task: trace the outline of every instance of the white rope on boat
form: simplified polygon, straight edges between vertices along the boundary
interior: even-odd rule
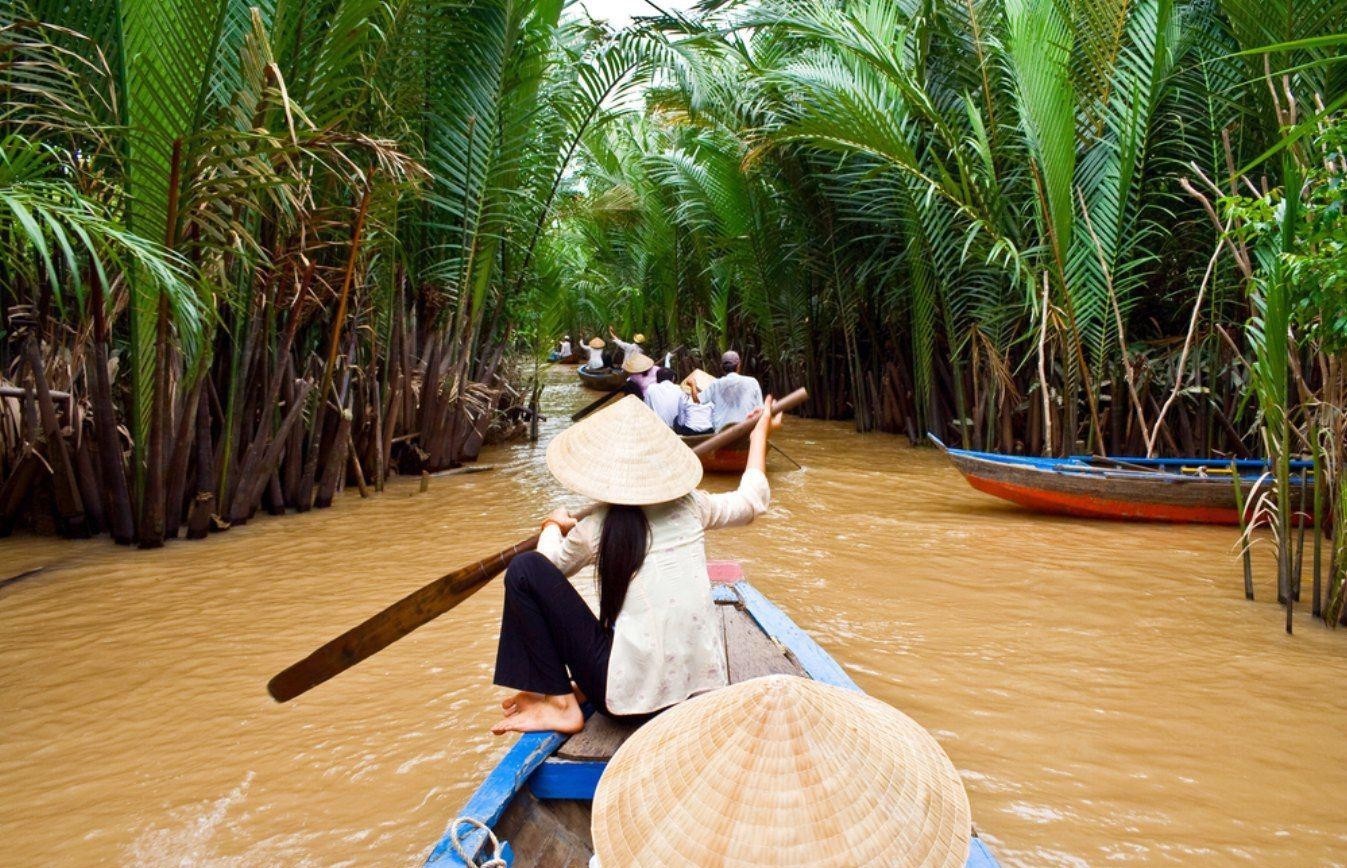
[[[465,865],[471,866],[476,864],[481,868],[508,868],[508,864],[501,856],[501,845],[498,839],[490,827],[473,817],[458,817],[450,825],[450,839],[456,853]],[[491,857],[484,862],[476,863],[474,857],[466,851],[459,836],[459,828],[461,824],[466,824],[481,830],[486,834],[491,850]]]

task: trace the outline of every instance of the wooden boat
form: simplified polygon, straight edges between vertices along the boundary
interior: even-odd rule
[[[591,371],[586,364],[576,369],[581,382],[587,388],[600,391],[612,391],[620,388],[625,384],[628,375],[620,369],[609,368],[598,371]]]
[[[1038,511],[1083,517],[1125,520],[1237,525],[1240,521],[1233,474],[1237,472],[1246,510],[1256,495],[1271,486],[1269,464],[1258,460],[1170,458],[1106,458],[1084,455],[1056,458],[1005,455],[950,448],[931,436],[973,488]],[[1292,500],[1300,504],[1301,473],[1309,474],[1310,462],[1293,461]],[[1312,479],[1307,479],[1304,503],[1313,503]]]
[[[745,470],[748,458],[748,438],[743,438],[735,443],[699,457],[705,472],[724,473],[741,473]],[[692,448],[710,438],[713,434],[701,434],[699,435],[687,435],[680,437],[688,447]]]
[[[548,361],[552,363],[559,364],[571,365],[580,363],[582,357],[579,351],[574,351],[570,354],[563,357],[558,352],[554,351],[549,354]]]
[[[485,829],[457,821],[458,843],[452,827],[435,846],[425,864],[433,866],[467,866],[498,855],[508,864],[586,868],[593,853],[590,833],[591,803],[596,787],[609,759],[633,729],[594,713],[581,732],[570,737],[554,733],[525,733],[485,778],[457,816],[479,821]],[[733,683],[768,674],[795,674],[853,690],[860,689],[831,656],[747,581],[736,563],[711,562],[713,596],[722,619],[730,678]],[[998,864],[983,841],[973,834],[966,863],[969,868],[994,868]],[[489,828],[501,843],[501,852],[493,855],[485,828]]]

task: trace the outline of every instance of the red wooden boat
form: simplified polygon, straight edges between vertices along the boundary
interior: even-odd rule
[[[748,438],[746,437],[730,445],[699,457],[705,471],[715,473],[742,473],[746,468],[748,457]],[[708,434],[682,436],[682,440],[690,449],[714,435]]]
[[[1271,484],[1270,469],[1266,462],[1249,460],[1170,458],[1103,458],[1092,456],[1053,458],[1008,455],[949,448],[932,436],[973,488],[1038,511],[1092,518],[1183,523],[1239,524],[1234,473],[1238,473],[1242,500],[1248,510],[1258,494],[1268,490]],[[1306,474],[1304,504],[1313,503],[1313,479],[1308,477],[1309,462],[1293,462],[1292,503],[1301,503],[1301,473]]]

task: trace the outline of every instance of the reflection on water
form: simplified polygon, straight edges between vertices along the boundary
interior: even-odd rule
[[[1342,862],[1347,848],[1342,806],[1347,796],[1347,637],[1302,620],[1293,639],[1282,634],[1267,581],[1256,604],[1244,602],[1229,529],[1094,523],[1029,515],[972,491],[931,450],[913,450],[887,435],[856,436],[846,425],[790,420],[778,443],[807,469],[773,458],[774,510],[755,526],[712,536],[713,555],[743,559],[750,577],[842,662],[864,688],[906,711],[936,734],[965,776],[979,829],[1007,864],[1072,865],[1109,861]],[[551,488],[538,448],[520,444],[483,454],[496,471],[432,480],[428,494],[408,480],[369,500],[346,495],[335,509],[255,522],[237,531],[153,551],[27,538],[0,541],[0,579],[40,566],[44,571],[0,590],[0,829],[5,861],[257,864],[411,863],[419,860],[505,744],[488,735],[494,694],[489,682],[500,602],[498,585],[332,682],[285,706],[273,705],[263,690],[269,676],[325,640],[431,578],[528,535],[548,506]],[[583,393],[559,370],[546,397],[555,414],[545,427],[544,443],[592,393]]]

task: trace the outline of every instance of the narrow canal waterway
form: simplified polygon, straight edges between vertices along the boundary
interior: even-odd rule
[[[904,710],[935,733],[965,777],[979,830],[1007,865],[1084,865],[1108,861],[1319,864],[1347,862],[1347,637],[1301,619],[1295,638],[1282,634],[1264,562],[1258,604],[1245,603],[1229,529],[1096,523],[1029,515],[972,491],[936,454],[884,435],[856,436],[847,425],[790,420],[778,441],[806,470],[772,457],[775,508],[760,524],[711,537],[713,555],[742,559],[751,579],[838,659],[865,689]],[[208,540],[143,553],[98,541],[74,544],[26,537],[0,541],[0,580],[35,567],[45,569],[0,591],[0,864],[410,864],[418,862],[506,743],[488,735],[496,694],[489,684],[501,598],[498,584],[357,668],[287,706],[273,705],[263,688],[270,674],[428,579],[527,535],[546,510],[551,486],[542,459],[545,441],[588,398],[559,370],[545,395],[551,418],[541,444],[501,447],[482,456],[496,471],[433,480],[426,494],[410,479],[365,502],[350,492],[332,509],[254,523]]]

